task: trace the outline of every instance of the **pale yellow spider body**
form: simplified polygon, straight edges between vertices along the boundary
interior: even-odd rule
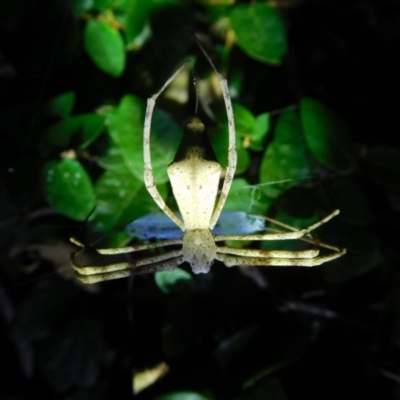
[[[188,63],[187,61],[165,84],[160,91],[148,99],[144,127],[143,149],[144,153],[144,181],[147,189],[157,205],[182,231],[182,238],[141,245],[111,249],[96,249],[99,254],[119,254],[136,252],[175,245],[180,245],[180,249],[168,251],[164,253],[142,258],[137,258],[132,261],[100,266],[86,266],[76,263],[76,253],[71,255],[71,263],[79,279],[85,283],[92,283],[125,277],[131,274],[146,273],[174,269],[183,262],[187,262],[194,273],[207,273],[215,260],[221,261],[227,266],[316,266],[344,255],[346,250],[327,245],[321,245],[333,251],[328,254],[320,257],[318,247],[309,250],[295,251],[243,249],[230,248],[216,243],[231,240],[248,240],[252,241],[301,239],[338,214],[337,209],[320,221],[307,228],[299,230],[285,226],[289,231],[243,235],[214,235],[212,231],[216,224],[223,208],[235,173],[237,158],[234,119],[227,81],[217,71],[206,53],[201,49],[213,67],[218,77],[227,113],[229,133],[228,150],[228,163],[219,197],[218,192],[222,169],[221,165],[217,162],[206,133],[204,124],[197,116],[193,117],[187,125],[184,136],[173,163],[167,169],[174,196],[182,216],[182,220],[169,208],[161,196],[154,182],[151,160],[150,143],[151,121],[156,100],[165,88]],[[79,246],[85,246],[75,239],[70,239]]]
[[[184,260],[190,264],[194,273],[208,272],[217,254],[217,248],[211,230],[212,228],[210,224],[215,206],[222,169],[218,162],[204,159],[204,150],[200,147],[190,147],[185,149],[184,159],[172,163],[167,169],[174,196],[176,200],[183,219],[185,229],[182,242],[182,253]],[[205,135],[205,125],[195,116],[189,122],[187,128],[194,135]]]
[[[188,151],[184,160],[175,162],[168,166],[167,170],[172,189],[184,222],[185,230],[202,229],[212,229],[210,224],[215,205],[222,170],[221,166],[218,162],[206,160],[202,157],[202,153],[200,148],[193,148]],[[191,123],[196,122],[204,128],[204,126],[198,118],[192,118]]]

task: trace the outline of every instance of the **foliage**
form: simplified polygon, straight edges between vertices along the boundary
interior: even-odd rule
[[[287,51],[286,32],[284,24],[278,12],[275,8],[269,6],[261,3],[256,3],[251,5],[243,4],[236,5],[231,11],[230,16],[232,27],[237,37],[238,43],[245,53],[254,58],[260,61],[272,64],[280,64]]]
[[[396,28],[400,10],[395,2],[370,0],[355,4],[348,2],[260,2],[157,0],[76,0],[68,2],[7,2],[0,15],[0,102],[2,192],[0,196],[2,263],[0,269],[0,308],[3,321],[1,356],[12,378],[0,382],[0,398],[106,399],[131,397],[132,373],[149,370],[149,388],[138,395],[142,399],[171,399],[399,398],[390,381],[398,380],[399,277],[397,243],[400,207],[399,150],[394,146],[399,125],[397,79],[399,67],[392,55],[399,43]],[[228,269],[216,262],[209,274],[193,276],[184,264],[174,271],[84,287],[73,278],[68,256],[77,249],[67,241],[73,234],[96,247],[121,246],[132,240],[124,229],[127,224],[158,209],[143,185],[143,126],[146,101],[187,57],[195,60],[201,115],[208,127],[210,139],[219,162],[226,167],[228,134],[226,115],[214,72],[191,39],[190,31],[194,31],[231,87],[239,166],[224,210],[268,216],[295,227],[305,227],[337,207],[342,214],[321,230],[319,241],[349,249],[346,257],[318,268]],[[155,179],[162,197],[176,210],[165,169],[175,156],[185,122],[193,109],[194,90],[188,84],[182,89],[179,76],[172,84],[177,86],[157,101],[151,128],[151,153]],[[308,243],[260,243],[261,248],[304,248]],[[165,361],[170,372],[153,380],[152,367]],[[88,263],[98,261],[98,255],[89,253],[81,256]],[[379,64],[370,56],[379,53]],[[186,107],[180,99],[189,97]]]

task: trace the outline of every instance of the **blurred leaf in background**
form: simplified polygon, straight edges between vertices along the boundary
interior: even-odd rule
[[[311,178],[314,175],[316,164],[308,150],[304,137],[300,121],[295,111],[285,111],[280,116],[276,125],[273,141],[270,144],[264,154],[260,170],[260,180],[262,184],[262,189],[265,194],[271,198],[275,198],[285,190],[297,184],[303,179]]]
[[[51,205],[60,213],[70,218],[82,221],[86,218],[93,209],[96,201],[92,183],[90,178],[86,171],[77,160],[64,158],[58,161],[52,161],[46,164],[43,171],[47,198]]]
[[[316,99],[308,98],[302,98],[300,106],[301,119],[304,133],[308,146],[316,159],[322,164],[331,167],[341,169],[349,168],[351,161],[354,156],[354,151],[350,136],[350,128],[345,120],[338,115],[331,109]]]
[[[254,4],[239,4],[234,6],[230,14],[231,24],[237,38],[239,45],[245,53],[259,61],[276,65],[281,63],[287,51],[286,29],[277,9],[262,3],[256,3]]]
[[[85,30],[85,45],[88,53],[99,69],[114,77],[119,77],[124,71],[126,58],[123,39],[118,29],[106,22],[95,20],[94,19],[87,22]]]

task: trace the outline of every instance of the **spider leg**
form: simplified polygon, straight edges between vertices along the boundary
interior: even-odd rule
[[[208,227],[212,230],[215,226],[223,208],[232,183],[236,168],[237,163],[236,140],[234,117],[230,95],[227,81],[218,71],[207,53],[195,35],[193,35],[196,42],[204,55],[214,70],[218,78],[224,101],[227,114],[229,135],[228,152],[228,163],[222,189]]]
[[[102,266],[94,265],[90,265],[86,266],[78,264],[75,259],[77,253],[71,254],[70,261],[76,273],[76,277],[84,283],[90,284],[106,280],[118,279],[129,276],[131,274],[140,274],[173,269],[183,262],[182,250],[174,250],[163,254],[142,258],[136,261],[116,263]]]
[[[312,258],[267,258],[249,257],[238,256],[227,254],[221,254],[217,252],[217,256],[216,259],[224,263],[227,267],[238,266],[302,266],[311,267],[320,265],[324,263],[338,258],[345,254],[347,250],[343,249],[341,251],[333,253],[323,256],[319,256]]]
[[[173,245],[182,245],[182,239],[173,239],[171,240],[166,240],[159,242],[151,243],[140,245],[122,247],[118,248],[114,248],[94,249],[97,253],[105,255],[110,255],[123,254],[127,253],[153,249]],[[84,244],[77,239],[71,236],[70,241],[77,246],[83,249],[89,247]]]
[[[229,138],[228,147],[228,163],[226,170],[224,181],[222,185],[221,193],[219,197],[210,221],[210,229],[213,229],[218,220],[223,208],[234,178],[236,169],[237,159],[236,144],[235,121],[233,114],[231,98],[229,93],[228,82],[216,69],[216,71],[218,78],[225,104],[226,112],[228,119]]]
[[[222,211],[230,189],[235,173],[237,162],[236,139],[234,118],[231,100],[227,80],[216,70],[224,100],[227,114],[229,134],[228,151],[228,163],[222,189],[212,216],[209,226],[211,230],[214,228]]]
[[[339,210],[335,210],[321,220],[312,225],[307,228],[292,231],[292,232],[271,233],[265,234],[237,235],[215,235],[215,241],[238,240],[262,241],[267,240],[282,240],[299,239],[308,234],[322,225],[326,223],[334,217],[339,214]]]
[[[93,275],[81,275],[76,272],[76,277],[85,284],[92,284],[108,280],[113,280],[128,277],[133,274],[131,268],[123,270],[107,273],[100,273]],[[183,262],[183,257],[182,256],[175,258],[161,262],[140,267],[136,271],[135,269],[134,275],[142,274],[153,273],[160,271],[174,270],[175,268]]]
[[[146,188],[155,202],[164,213],[183,231],[184,231],[184,224],[182,220],[177,217],[167,205],[158,190],[154,182],[153,170],[152,169],[150,146],[151,120],[156,101],[159,96],[168,85],[191,61],[187,60],[166,82],[159,91],[147,100],[147,105],[144,124],[143,150],[144,158],[144,180]]]
[[[225,246],[220,246],[222,247],[217,247],[217,253],[223,254],[234,255],[249,258],[276,258],[283,259],[281,258],[289,259],[300,258],[298,259],[307,258],[316,258],[319,254],[319,249],[317,248],[297,251],[281,250],[267,250],[253,249],[233,248]]]

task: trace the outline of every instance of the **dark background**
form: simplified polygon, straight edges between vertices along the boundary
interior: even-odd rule
[[[400,399],[400,293],[398,244],[399,232],[400,158],[395,146],[398,141],[399,115],[400,3],[395,0],[323,1],[282,2],[281,12],[287,27],[290,51],[281,67],[268,67],[247,57],[236,47],[231,56],[232,67],[244,71],[243,91],[239,100],[256,114],[297,103],[303,95],[313,96],[329,104],[349,122],[358,151],[352,168],[341,172],[344,181],[359,186],[367,198],[372,217],[367,227],[349,227],[339,244],[348,247],[349,257],[337,265],[359,272],[329,278],[319,269],[272,268],[262,271],[265,287],[257,286],[238,270],[216,265],[210,274],[195,277],[196,290],[181,289],[167,297],[158,290],[151,276],[113,282],[94,287],[84,287],[72,279],[67,258],[73,247],[67,241],[82,226],[57,214],[48,206],[41,185],[41,168],[47,160],[40,150],[40,141],[45,127],[39,117],[41,107],[53,96],[73,89],[77,95],[76,112],[90,112],[106,99],[118,99],[129,91],[145,98],[162,84],[183,57],[195,48],[188,32],[192,30],[214,41],[207,22],[207,8],[199,3],[171,7],[152,17],[153,36],[140,52],[130,55],[124,77],[116,80],[100,72],[86,56],[82,42],[82,21],[73,15],[69,1],[17,1],[0,2],[0,165],[1,169],[0,222],[0,362],[3,372],[0,381],[0,399],[52,398],[57,399],[131,398],[132,369],[150,368],[164,359],[172,371],[158,383],[137,397],[150,400],[170,391],[194,390],[216,399],[348,399]],[[379,160],[372,173],[363,166],[363,157],[378,145],[393,150],[391,160]],[[145,86],[142,76],[152,75],[154,87]],[[357,246],[346,240],[346,235],[361,238]],[[347,195],[332,193],[333,198]],[[361,233],[368,233],[367,243]]]

